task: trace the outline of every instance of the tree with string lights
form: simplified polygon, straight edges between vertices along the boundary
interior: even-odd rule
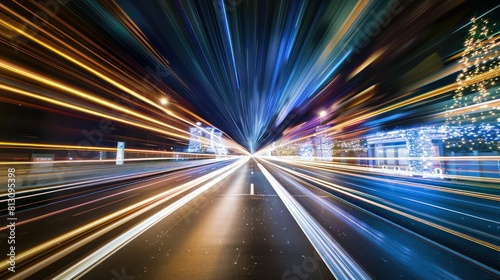
[[[304,142],[301,143],[299,149],[298,148],[297,154],[300,158],[309,160],[313,159],[316,155],[314,147],[314,143],[311,138],[307,138]]]
[[[471,26],[464,44],[464,50],[460,61],[462,68],[456,79],[457,88],[453,97],[453,105],[447,106],[446,119],[447,132],[446,149],[456,152],[490,152],[500,150],[500,89],[497,83],[500,69],[500,46],[499,33],[494,30],[498,25],[490,24],[487,19],[478,19],[472,18]]]

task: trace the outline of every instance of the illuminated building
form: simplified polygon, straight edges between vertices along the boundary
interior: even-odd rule
[[[444,155],[442,141],[445,137],[445,132],[443,127],[423,127],[417,128],[391,131],[387,132],[379,133],[367,138],[368,152],[368,157],[374,159],[369,161],[370,168],[378,168],[390,170],[396,172],[403,171],[422,175],[442,172],[444,167],[442,162],[432,158]]]
[[[222,142],[222,132],[216,128],[210,127],[204,127],[200,126],[198,127],[190,127],[190,137],[189,144],[187,152],[194,153],[208,153],[215,154],[218,156],[223,156],[229,154],[227,149]]]

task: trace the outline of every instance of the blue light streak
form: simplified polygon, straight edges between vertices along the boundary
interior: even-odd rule
[[[222,11],[223,16],[222,18],[224,22],[226,34],[227,36],[227,40],[229,44],[229,48],[230,50],[233,67],[236,82],[238,90],[240,90],[240,86],[239,82],[238,73],[236,68],[236,64],[234,54],[231,36],[229,26],[227,19],[227,15],[224,6],[225,8],[224,0],[220,0],[220,4],[219,6]]]

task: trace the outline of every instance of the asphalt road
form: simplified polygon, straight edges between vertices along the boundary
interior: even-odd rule
[[[16,272],[11,274],[4,266],[0,272],[0,279],[26,277],[33,279],[44,279],[102,245],[134,224],[150,216],[163,206],[173,203],[195,187],[189,186],[177,190],[177,187],[230,164],[235,160],[230,160],[172,171],[162,172],[156,170],[149,175],[143,173],[139,176],[122,178],[121,180],[109,182],[104,181],[45,190],[34,190],[17,194],[15,217],[17,218],[15,232]],[[0,242],[3,253],[10,251],[6,240],[9,233],[7,218],[7,202],[3,200],[0,219],[6,223],[0,226]],[[5,266],[6,261],[1,263]]]
[[[498,279],[500,275],[500,189],[494,184],[480,184],[390,177],[363,173],[346,173],[333,169],[319,169],[315,167],[278,162],[264,164],[276,177],[289,193],[293,194],[313,217],[320,222],[358,264],[374,278],[381,279],[409,278],[416,279]]]
[[[333,279],[335,274],[338,278],[407,279],[499,279],[500,247],[500,191],[495,184],[438,181],[351,172],[299,163],[270,162],[260,159],[219,162],[175,171],[155,173],[111,182],[24,193],[17,198],[16,213],[16,273],[9,273],[4,261],[0,278],[24,279],[73,278],[66,275],[81,275],[85,279]],[[0,231],[2,250],[8,252],[6,241],[8,230],[5,224]],[[7,213],[3,208],[0,219],[6,221]]]
[[[120,249],[85,275],[82,279],[118,279],[127,277],[131,279],[329,279],[333,279],[332,275],[275,192],[256,165],[255,161],[250,160],[220,184],[160,222]]]

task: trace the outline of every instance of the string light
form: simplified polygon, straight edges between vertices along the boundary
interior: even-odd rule
[[[453,105],[446,108],[447,141],[445,147],[455,152],[486,151],[490,152],[500,150],[500,120],[497,116],[500,110],[497,99],[500,95],[500,90],[497,85],[498,77],[489,78],[472,83],[468,82],[478,75],[499,70],[500,64],[500,58],[499,53],[500,43],[490,28],[488,20],[472,18],[467,38],[464,43],[465,48],[462,57],[459,62],[463,65],[462,70],[458,75],[456,80],[457,88],[453,97]],[[497,26],[493,23],[492,28]]]

